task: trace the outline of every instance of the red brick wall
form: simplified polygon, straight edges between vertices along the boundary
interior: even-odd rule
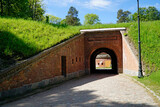
[[[0,84],[0,91],[8,90],[11,89],[23,86],[27,84],[29,84],[41,81],[47,79],[52,78],[56,76],[60,76],[62,74],[61,69],[61,56],[66,56],[66,68],[67,74],[79,71],[84,71],[84,37],[82,36],[78,36],[80,37],[76,37],[53,48],[48,55],[46,55],[43,57],[39,57],[39,59],[24,68],[20,70],[20,72],[9,78],[7,78],[2,82]],[[77,57],[77,62],[76,60]]]
[[[66,69],[67,75],[77,72],[81,71],[90,72],[90,58],[93,52],[98,49],[101,48],[106,48],[110,49],[114,51],[117,57],[118,67],[118,72],[121,73],[123,72],[123,68],[122,43],[122,37],[120,32],[118,31],[107,31],[105,32],[95,32],[85,33],[75,37],[69,40],[49,49],[31,58],[17,66],[18,67],[13,67],[13,69],[9,70],[5,73],[0,74],[1,79],[0,82],[0,91],[11,90],[9,89],[17,88],[30,84],[38,82],[40,82],[47,79],[51,79],[55,77],[61,76],[62,74],[61,69],[62,71],[61,64],[61,56],[66,56]],[[0,93],[0,97],[2,94]]]
[[[118,67],[118,72],[121,73],[123,72],[123,62],[122,58],[123,60],[122,51],[122,37],[120,32],[118,31],[109,31],[105,32],[98,32],[86,33],[84,34],[85,38],[85,67],[86,71],[90,72],[90,58],[93,52],[98,49],[101,48],[107,48],[114,51],[117,57]]]

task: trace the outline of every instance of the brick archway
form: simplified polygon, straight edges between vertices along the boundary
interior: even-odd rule
[[[92,68],[93,67],[90,60],[95,57],[96,53],[94,56],[93,53],[96,52],[98,49],[105,48],[101,50],[105,52],[107,49],[111,54],[114,53],[113,59],[116,58],[114,62],[116,62],[116,64],[114,64],[114,71],[112,69],[112,73],[122,73],[123,71],[123,53],[122,36],[120,31],[124,29],[117,28],[113,28],[115,29],[97,29],[85,30],[81,30],[81,31],[84,36],[84,49],[85,63],[84,61],[85,69],[86,73],[92,73],[91,69],[92,70],[96,71]],[[112,50],[112,52],[110,51],[109,50]],[[91,68],[91,64],[92,66]]]
[[[107,73],[118,74],[117,57],[114,51],[110,49],[106,48],[100,48],[96,50],[92,53],[92,54],[90,58],[90,73]],[[97,70],[95,66],[95,60],[97,55],[101,53],[102,52],[104,52],[110,55],[111,57],[111,59],[112,69],[104,70]]]

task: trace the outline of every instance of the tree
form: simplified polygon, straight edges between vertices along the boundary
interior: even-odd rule
[[[49,23],[56,24],[60,24],[61,20],[61,18],[51,15],[47,14],[47,15],[49,18]]]
[[[45,12],[43,8],[42,0],[29,0],[30,13],[30,17],[34,20],[39,20],[39,21],[43,20],[44,16],[43,15]]]
[[[32,17],[33,20],[42,20],[44,12],[45,12],[43,8],[42,0],[0,0],[0,10],[1,16],[7,16],[12,17],[23,18],[27,19],[31,17]]]
[[[28,0],[0,0],[1,7],[0,5],[1,9],[0,12],[1,10],[1,16],[5,16],[16,17],[26,18],[28,14],[29,7],[28,6]]]
[[[29,3],[28,0],[9,0],[10,2],[10,6],[9,7],[10,9],[8,11],[8,16],[15,17],[26,18],[30,17],[28,16],[29,14],[29,6],[28,8]]]
[[[146,19],[151,21],[154,20],[159,20],[160,18],[160,12],[154,7],[150,7],[152,6],[148,7],[147,11],[146,9],[147,17],[149,19]]]
[[[140,17],[141,21],[147,21],[160,20],[160,13],[155,7],[151,6],[147,8],[143,7],[139,9],[140,11]],[[136,13],[132,14],[131,21],[137,21],[137,12],[134,12]]]
[[[78,17],[78,11],[76,10],[77,9],[71,6],[66,17],[66,24],[75,26],[76,25],[80,25],[80,19]]]
[[[48,22],[49,24],[49,16],[46,16],[46,20],[45,18],[47,24]]]
[[[87,14],[86,13],[85,18],[84,24],[87,25],[87,24],[91,25],[100,23],[99,20],[100,22],[99,17],[99,16],[95,14]]]
[[[0,6],[1,10],[0,8],[1,14],[2,17],[3,15],[3,0],[0,0]]]
[[[117,19],[118,19],[117,23],[129,22],[129,15],[132,13],[128,11],[123,11],[121,8],[119,11],[118,9],[117,15]]]
[[[62,19],[64,20],[61,20],[60,24],[65,25],[67,25],[66,20],[67,19]]]

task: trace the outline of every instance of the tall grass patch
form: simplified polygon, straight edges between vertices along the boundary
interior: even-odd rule
[[[145,71],[150,74],[152,72],[160,70],[160,65],[159,67],[160,63],[160,21],[152,21],[148,22],[142,22],[141,25],[141,45],[142,49],[141,47],[142,53],[142,59],[145,65],[146,69]],[[132,40],[137,48],[138,50],[138,33],[137,24],[134,24],[130,26],[129,35]]]
[[[33,21],[29,20],[18,19],[0,18],[0,43],[0,56],[13,57],[17,57],[20,59],[24,59],[32,56],[40,52],[57,44],[76,35],[80,34],[80,30],[83,29],[91,29],[100,28],[119,27],[127,26],[130,24],[107,24],[101,25],[103,24],[92,26],[64,26],[64,27],[47,24],[40,22]]]

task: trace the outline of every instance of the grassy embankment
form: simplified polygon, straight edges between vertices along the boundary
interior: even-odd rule
[[[112,24],[108,24],[89,26],[69,26],[65,27],[61,26],[55,26],[39,22],[32,21],[20,19],[12,19],[0,18],[0,69],[6,68],[8,64],[11,64],[8,62],[14,63],[15,61],[25,59],[34,55],[40,52],[61,42],[66,39],[68,39],[78,34],[81,34],[79,30],[83,29],[104,28],[121,27],[125,27],[129,28],[129,36],[135,44],[136,48],[138,39],[137,36],[138,29],[137,28],[137,23],[132,23]],[[149,76],[139,80],[140,81],[149,87],[160,95],[160,41],[160,21],[154,21],[152,22],[145,22],[141,23],[141,29],[142,51],[142,59],[146,66],[146,71],[149,73],[153,71],[158,71],[153,73]]]
[[[39,22],[28,20],[18,19],[14,19],[0,18],[0,62],[4,62],[2,63],[0,63],[0,70],[6,67],[9,67],[7,66],[16,62],[16,61],[25,59],[34,55],[40,52],[57,44],[78,34],[80,34],[80,29],[102,28],[115,27],[119,27],[123,26],[126,27],[130,24],[109,24],[105,25],[87,26],[65,26],[67,27],[61,26],[56,26]]]
[[[149,74],[151,73],[151,75],[147,77],[140,79],[138,79],[139,81],[143,83],[148,87],[152,89],[154,91],[160,96],[160,21],[152,21],[148,22],[142,22],[141,25],[141,32],[142,50],[142,59],[145,64],[146,67],[145,72]],[[138,47],[137,41],[138,39],[137,34],[138,36],[137,31],[138,31],[136,27],[137,27],[135,23],[134,25],[130,26],[129,35],[129,36],[136,45],[134,46]]]

